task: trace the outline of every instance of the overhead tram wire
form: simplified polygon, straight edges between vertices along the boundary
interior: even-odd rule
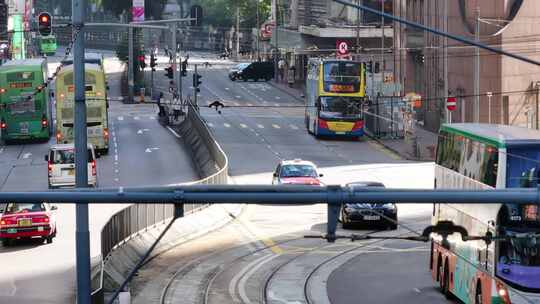
[[[459,36],[442,31],[414,22],[386,13],[368,7],[363,5],[350,3],[350,2],[342,0],[331,0],[343,5],[363,10],[381,17],[387,18],[396,22],[402,23],[412,27],[416,28],[441,36],[470,45],[476,46],[482,49],[486,50],[513,58],[517,60],[532,64],[540,67],[540,62],[496,48],[487,45],[482,43],[467,39],[467,38]]]

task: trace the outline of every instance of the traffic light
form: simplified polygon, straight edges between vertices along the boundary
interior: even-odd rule
[[[380,72],[380,63],[378,62],[377,61],[374,65],[374,73],[376,73],[376,74]]]
[[[43,12],[38,15],[38,30],[41,36],[47,36],[51,35],[52,31],[52,19],[50,14],[46,12]]]
[[[143,54],[144,55],[139,55],[138,58],[139,66],[140,66],[142,70],[144,70],[146,66],[145,59],[145,55]]]
[[[172,66],[170,66],[164,69],[166,70],[164,71],[168,72],[164,75],[166,76],[170,79],[173,79],[174,77],[173,73],[173,69]]]
[[[373,62],[371,61],[367,62],[366,63],[366,69],[368,73],[372,73],[373,71]]]
[[[181,76],[183,77],[187,76],[187,59],[183,61],[182,60],[181,67]]]
[[[200,88],[199,87],[202,82],[201,81],[202,76],[196,73],[194,74],[193,75],[193,86],[196,92],[200,92]]]
[[[417,59],[418,63],[423,64],[425,63],[425,55],[423,53],[419,53],[417,56]]]
[[[150,66],[153,72],[154,70],[155,72],[155,68],[157,65],[156,59],[154,54],[152,52],[150,60]]]
[[[201,26],[202,22],[203,14],[203,10],[201,6],[199,5],[192,5],[190,11],[190,18],[194,18],[197,20],[191,20],[190,23],[191,26]]]

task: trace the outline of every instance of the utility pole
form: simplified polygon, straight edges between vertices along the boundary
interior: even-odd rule
[[[448,38],[444,36],[443,45],[443,63],[444,83],[443,92],[444,92],[442,96],[445,97],[449,96],[448,73]],[[443,27],[445,32],[448,32],[448,1],[443,1],[444,5],[444,12]],[[449,111],[446,107],[446,122],[451,124],[452,120],[452,111]],[[462,103],[459,107],[463,107]],[[442,101],[445,102],[447,101]]]
[[[134,64],[133,51],[134,53],[133,36],[134,32],[133,28],[129,27],[128,30],[128,100],[129,98],[128,103],[132,103],[133,102],[134,94]]]
[[[385,30],[385,19],[382,15],[381,18],[381,66],[381,74],[384,81],[385,61],[384,55],[385,49],[385,36],[384,38]],[[381,13],[385,14],[384,13],[384,10],[385,0],[382,0],[381,3]]]
[[[259,4],[259,0],[255,0],[256,2],[256,28],[257,38],[256,42],[257,54],[257,61],[261,61],[260,52],[260,27]]]
[[[357,18],[356,37],[356,50],[357,58],[360,50],[360,23],[361,25],[360,18],[360,9],[357,9]],[[360,5],[360,0],[357,0],[357,5]],[[358,60],[358,59],[359,58],[355,59]]]
[[[87,129],[85,95],[85,68],[84,57],[85,53],[84,44],[84,20],[86,5],[86,0],[72,0],[72,18],[75,34],[73,63],[74,69],[74,134],[75,156],[75,176],[76,188],[88,188],[88,166]],[[77,202],[76,209],[76,244],[77,304],[91,304],[91,274],[89,230],[89,226],[88,203]]]
[[[477,47],[475,47],[475,63],[474,72],[475,70],[474,77],[475,77],[474,82],[474,96],[475,100],[474,105],[474,122],[478,123],[480,120],[480,92],[479,94],[480,88],[480,49]],[[475,36],[475,40],[478,44],[480,41],[480,9],[481,8],[477,7],[476,12],[476,23]]]
[[[240,51],[240,43],[239,41],[240,37],[239,33],[240,21],[240,8],[238,4],[236,12],[236,59],[240,58],[239,57]]]
[[[535,127],[538,131],[539,127],[539,104],[540,86],[540,82],[535,82],[534,86],[535,88],[536,93],[535,106]]]

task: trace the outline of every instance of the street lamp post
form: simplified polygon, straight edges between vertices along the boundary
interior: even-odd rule
[[[260,53],[260,25],[259,6],[259,0],[255,0],[256,2],[256,32],[257,36],[256,40],[257,56],[257,61],[259,61],[261,60]]]

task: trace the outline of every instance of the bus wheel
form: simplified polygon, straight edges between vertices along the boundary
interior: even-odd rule
[[[482,291],[482,287],[480,282],[478,282],[476,287],[475,298],[474,303],[477,304],[482,304],[483,302]]]
[[[449,273],[448,260],[446,260],[444,268],[444,273],[443,271],[442,277],[443,277],[440,283],[441,287],[441,290],[446,299],[450,299],[451,297],[451,295],[449,291]]]

